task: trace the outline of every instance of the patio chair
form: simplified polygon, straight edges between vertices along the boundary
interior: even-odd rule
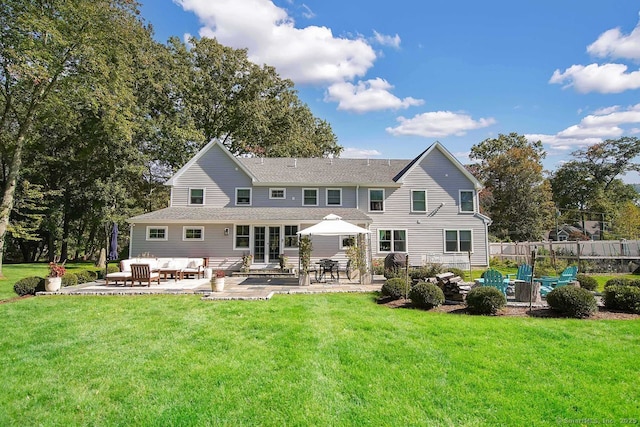
[[[562,272],[560,276],[556,277],[552,277],[546,276],[534,280],[541,283],[540,292],[542,296],[545,296],[554,289],[559,286],[564,286],[571,282],[575,281],[577,276],[578,268],[577,266],[569,266]]]
[[[532,267],[527,264],[521,264],[518,268],[517,274],[507,274],[507,277],[503,280],[509,284],[513,280],[523,281],[530,282],[532,273]]]
[[[508,282],[505,283],[503,276],[500,272],[494,269],[489,269],[483,273],[483,277],[482,286],[489,286],[497,288],[499,290],[506,296],[507,286],[508,288]]]
[[[131,287],[136,281],[141,284],[146,281],[149,288],[152,281],[156,282],[160,285],[160,273],[151,271],[150,265],[145,263],[146,264],[131,264]]]

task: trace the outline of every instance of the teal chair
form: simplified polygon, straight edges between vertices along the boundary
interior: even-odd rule
[[[507,278],[503,279],[509,284],[510,281],[515,280],[521,281],[530,282],[532,274],[532,267],[527,264],[523,264],[518,267],[518,270],[516,274],[507,274]]]
[[[481,282],[482,286],[489,286],[497,288],[499,290],[506,296],[506,293],[509,282],[505,282],[503,275],[498,271],[494,269],[489,269],[483,273],[483,281]]]
[[[562,272],[560,276],[556,277],[551,277],[547,276],[535,279],[533,279],[541,284],[540,291],[541,296],[546,296],[550,292],[557,287],[566,285],[571,282],[575,281],[577,276],[578,268],[577,266],[569,266]]]

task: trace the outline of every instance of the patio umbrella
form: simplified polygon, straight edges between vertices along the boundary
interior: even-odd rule
[[[370,230],[365,229],[343,220],[342,220],[340,216],[333,214],[329,214],[323,218],[323,220],[316,224],[300,231],[296,234],[303,235],[311,235],[334,236],[360,234],[369,234]]]
[[[118,258],[118,248],[117,250],[118,242],[118,227],[117,223],[114,222],[112,228],[109,247],[109,251],[108,260],[117,260]]]

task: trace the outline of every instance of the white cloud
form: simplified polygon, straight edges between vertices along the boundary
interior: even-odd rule
[[[633,127],[626,129],[625,125],[640,124],[640,104],[636,104],[623,109],[619,106],[614,106],[597,109],[593,114],[585,116],[578,124],[570,126],[554,135],[534,134],[525,136],[530,140],[539,140],[556,152],[573,150],[577,147],[585,147],[593,144],[602,142],[603,139],[614,139],[626,134],[632,134],[637,133],[638,127]]]
[[[204,26],[199,31],[200,36],[215,38],[222,44],[236,48],[247,48],[249,59],[258,64],[266,63],[275,67],[280,75],[291,79],[298,84],[307,83],[334,83],[362,76],[372,67],[377,55],[364,38],[347,38],[334,36],[330,28],[315,26],[296,28],[294,20],[282,9],[269,0],[174,0],[184,9],[196,14]]]
[[[603,57],[618,58],[636,60],[640,60],[640,22],[629,35],[623,35],[619,28],[610,29],[601,34],[596,41],[587,47],[587,52],[598,57]]]
[[[316,16],[314,12],[305,4],[302,4],[303,11],[302,14],[305,18],[310,19],[314,18]]]
[[[385,80],[380,78],[363,81],[359,81],[357,85],[347,82],[336,83],[328,87],[327,92],[324,100],[338,102],[338,110],[352,111],[359,113],[389,109],[395,110],[412,106],[422,105],[425,101],[409,97],[402,99],[397,97],[390,92],[394,87]]]
[[[446,111],[438,111],[424,113],[417,115],[410,119],[398,116],[397,121],[401,123],[396,128],[386,128],[387,132],[393,135],[413,135],[427,137],[444,137],[452,135],[460,136],[465,135],[467,131],[486,127],[496,123],[495,119],[491,118],[481,118],[478,120],[473,120],[468,114]]]
[[[374,30],[374,40],[378,43],[384,46],[388,46],[396,48],[400,47],[401,40],[398,34],[394,36],[384,35]]]
[[[564,88],[574,87],[576,91],[583,93],[593,92],[606,93],[618,93],[628,90],[636,89],[640,88],[640,70],[627,73],[628,66],[621,64],[609,64],[599,65],[594,63],[586,66],[580,65],[573,65],[562,72],[555,70],[549,82],[553,84],[565,84]]]
[[[367,158],[380,156],[383,154],[377,150],[371,149],[361,149],[353,147],[346,147],[341,154],[341,158]]]

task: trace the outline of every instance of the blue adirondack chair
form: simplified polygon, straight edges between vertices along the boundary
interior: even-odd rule
[[[489,269],[483,273],[483,277],[482,286],[489,286],[494,287],[498,289],[506,296],[507,286],[508,288],[508,282],[505,283],[503,276],[500,272],[494,269]]]
[[[532,273],[532,267],[527,264],[521,264],[518,268],[517,274],[507,274],[507,277],[503,280],[509,284],[511,280],[516,280],[530,282]]]
[[[578,270],[578,266],[569,266],[562,272],[560,276],[556,277],[551,277],[547,276],[540,278],[534,280],[541,283],[540,292],[541,296],[545,296],[555,288],[559,286],[564,286],[571,282],[576,280]]]

